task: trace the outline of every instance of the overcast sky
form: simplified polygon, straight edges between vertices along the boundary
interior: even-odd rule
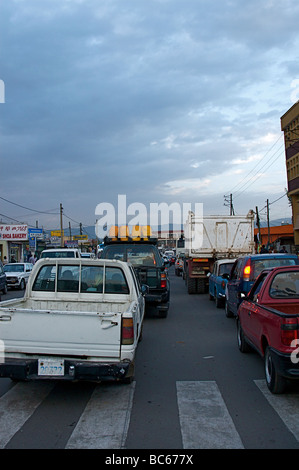
[[[262,220],[266,218],[265,205],[269,198],[271,219],[290,216],[291,212],[285,192],[287,186],[283,135],[280,128],[280,118],[299,98],[299,0],[4,0],[0,7],[0,79],[5,83],[5,102],[0,104],[1,167],[0,220],[9,222],[20,221],[35,226],[36,221],[47,229],[59,228],[59,204],[63,205],[63,226],[94,225],[96,216],[94,211],[99,203],[108,202],[117,207],[117,195],[126,195],[127,203],[140,202],[148,208],[150,203],[203,203],[204,214],[230,214],[223,197],[232,193],[235,213],[244,214],[258,206]]]

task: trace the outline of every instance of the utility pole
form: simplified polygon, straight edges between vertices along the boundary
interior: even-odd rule
[[[224,196],[225,201],[224,205],[228,207],[229,205],[230,209],[230,215],[235,215],[233,204],[233,198],[231,193],[229,196]]]
[[[261,239],[260,221],[258,209],[257,205],[256,208],[256,217],[258,232],[258,236],[259,244],[260,244],[262,240]]]
[[[266,202],[267,206],[267,218],[268,234],[268,247],[269,249],[270,241],[270,229],[269,214],[269,200],[268,198]]]
[[[61,245],[62,249],[64,247],[63,230],[63,218],[62,220],[63,208],[61,202],[60,205],[60,223],[61,239]]]
[[[69,221],[69,230],[70,238],[70,242],[72,240],[71,229],[71,224]]]

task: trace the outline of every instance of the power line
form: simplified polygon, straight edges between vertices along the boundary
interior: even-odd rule
[[[235,196],[234,194],[234,198],[236,198],[238,197],[248,189],[248,187],[255,183],[260,177],[264,176],[264,173],[259,173],[264,167],[275,155],[275,153],[258,171],[256,174],[251,177],[243,187],[245,188],[241,191],[239,190]],[[282,155],[283,154],[279,154],[266,169],[269,169]],[[256,179],[250,184],[249,185],[250,181],[254,178]],[[277,152],[278,151],[274,152],[277,153]],[[277,149],[280,150],[282,149]]]
[[[272,159],[276,154],[279,151],[283,148],[283,144],[279,149],[276,150],[274,154],[270,156],[270,157],[263,166],[258,169],[257,170],[251,178],[242,186],[242,183],[253,173],[256,168],[260,166],[263,161],[283,136],[281,134],[278,139],[275,142],[268,150],[261,160],[249,171],[247,175],[232,188],[230,192],[231,194],[235,189],[237,193],[245,186],[263,169]],[[236,188],[241,185],[241,187],[240,188],[236,190]]]
[[[0,196],[0,199],[4,200],[4,201],[16,206],[20,207],[27,210],[38,213],[45,214],[58,215],[59,213],[60,212],[54,213],[51,211],[55,210],[57,209],[54,209],[46,211],[41,211],[24,206],[17,203],[12,202],[7,199]]]

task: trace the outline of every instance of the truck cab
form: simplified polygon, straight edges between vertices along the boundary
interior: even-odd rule
[[[168,276],[168,272],[157,248],[157,239],[151,236],[151,231],[140,228],[140,232],[135,228],[130,235],[127,227],[123,228],[114,227],[110,229],[109,236],[104,239],[104,248],[101,254],[101,259],[116,259],[131,263],[141,284],[148,285],[148,291],[145,296],[146,307],[153,307],[157,312],[159,317],[167,317],[169,307],[170,295],[170,285]]]

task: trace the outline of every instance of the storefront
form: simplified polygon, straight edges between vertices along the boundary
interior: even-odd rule
[[[0,224],[0,258],[2,262],[19,262],[24,260],[24,254],[26,250],[26,244],[28,244],[28,225]]]

